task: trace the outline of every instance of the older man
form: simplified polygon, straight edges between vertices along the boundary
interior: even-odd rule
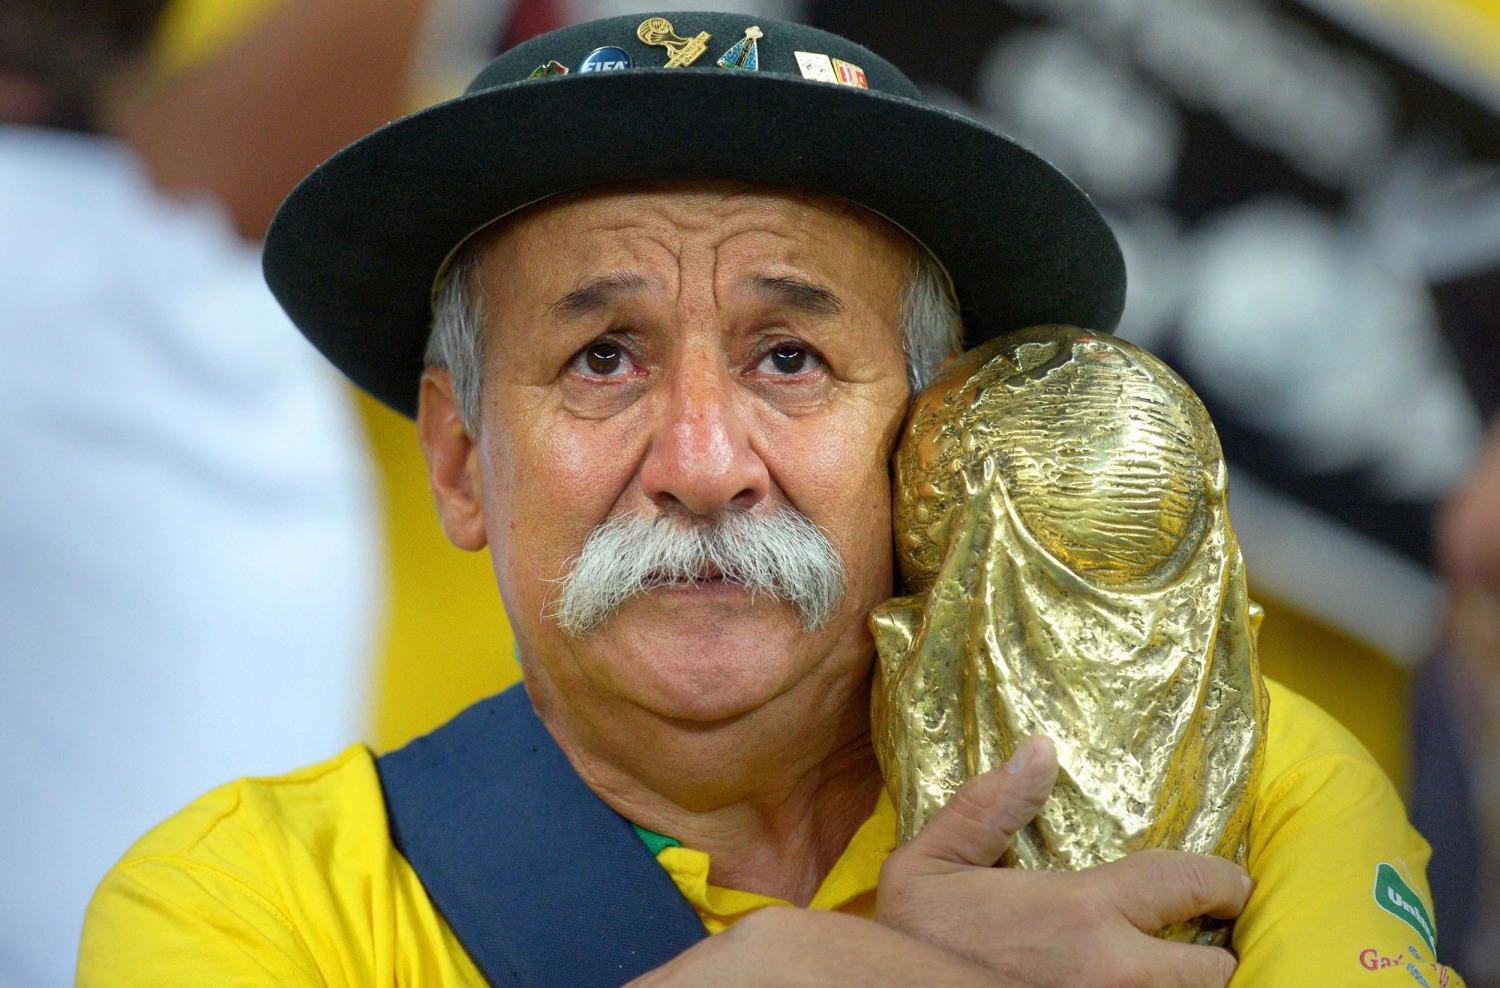
[[[1075,187],[1002,136],[921,103],[909,82],[872,53],[812,28],[712,14],[679,14],[677,30],[662,18],[617,18],[555,32],[503,55],[460,99],[391,125],[329,161],[288,201],[268,240],[267,277],[303,331],[359,384],[416,419],[446,533],[466,549],[488,546],[519,646],[526,683],[378,762],[362,747],[291,777],[239,783],[206,797],[146,837],[104,881],[88,917],[81,983],[452,984],[756,984],[1225,985],[1237,966],[1230,951],[1153,939],[1151,932],[1191,916],[1239,917],[1235,943],[1245,984],[1438,982],[1420,839],[1369,756],[1305,701],[1278,689],[1248,854],[1251,875],[1226,860],[1166,852],[1139,854],[1087,872],[1053,875],[990,867],[1045,798],[1058,767],[1044,738],[1025,743],[1007,767],[974,780],[902,850],[869,742],[870,609],[893,594],[888,460],[911,395],[957,350],[1006,329],[1050,320],[1113,326],[1124,291],[1120,257],[1104,224]]]

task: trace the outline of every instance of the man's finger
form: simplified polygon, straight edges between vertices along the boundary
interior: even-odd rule
[[[1171,924],[1206,915],[1221,919],[1233,919],[1242,912],[1250,892],[1251,884],[1248,874],[1235,863],[1219,857],[1182,852],[1153,850],[1137,852],[1097,869],[1099,877],[1109,882],[1113,899],[1121,914],[1138,929],[1149,934]]]
[[[1238,965],[1232,953],[1221,948],[1158,940],[1149,944],[1139,959],[1145,965],[1144,974],[1126,983],[1148,984],[1155,988],[1225,988]]]
[[[934,815],[924,828],[910,841],[904,853],[933,860],[986,867],[994,864],[1009,846],[1015,834],[1033,819],[1054,787],[1058,769],[1055,749],[1049,739],[1038,734],[1023,741],[1005,765],[973,778],[961,786],[945,806]]]

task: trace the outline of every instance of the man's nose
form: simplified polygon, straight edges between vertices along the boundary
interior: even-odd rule
[[[770,484],[769,469],[751,444],[742,393],[728,370],[717,361],[703,360],[675,368],[664,383],[663,402],[641,470],[640,479],[646,494],[661,510],[710,517],[728,508],[749,509],[768,495]]]

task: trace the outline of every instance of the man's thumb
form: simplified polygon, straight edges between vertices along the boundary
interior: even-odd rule
[[[1033,735],[1018,745],[1010,760],[1002,766],[966,781],[908,844],[905,854],[936,861],[987,867],[993,865],[1008,848],[1015,834],[1027,825],[1040,810],[1055,784],[1059,766],[1052,742],[1043,735]]]

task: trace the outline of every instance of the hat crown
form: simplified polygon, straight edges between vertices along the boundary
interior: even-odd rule
[[[798,63],[798,52],[857,67],[870,90],[921,101],[920,89],[891,63],[856,43],[817,28],[761,16],[704,11],[662,11],[619,16],[568,26],[537,36],[506,51],[482,69],[465,91],[470,94],[518,83],[537,84],[574,83],[593,72],[579,71],[590,55],[602,47],[623,50],[630,60],[630,71],[658,70],[723,73],[716,61],[752,30],[757,53],[757,72],[805,80],[809,78]],[[702,37],[703,53],[684,66],[668,66],[677,41],[695,42]],[[556,61],[567,73],[532,77],[535,70]],[[861,87],[847,85],[848,92],[857,93]]]
[[[619,183],[724,179],[791,188],[849,200],[886,218],[929,250],[950,273],[971,345],[1019,327],[1059,322],[1106,331],[1117,323],[1124,301],[1124,259],[1105,221],[1082,192],[1046,162],[987,126],[924,100],[912,82],[886,60],[847,39],[805,25],[725,13],[675,11],[618,17],[563,28],[518,45],[486,66],[463,95],[393,122],[332,156],[293,191],[270,228],[263,257],[267,280],[298,328],[362,388],[409,416],[416,411],[435,280],[459,244],[497,218],[560,194]]]

